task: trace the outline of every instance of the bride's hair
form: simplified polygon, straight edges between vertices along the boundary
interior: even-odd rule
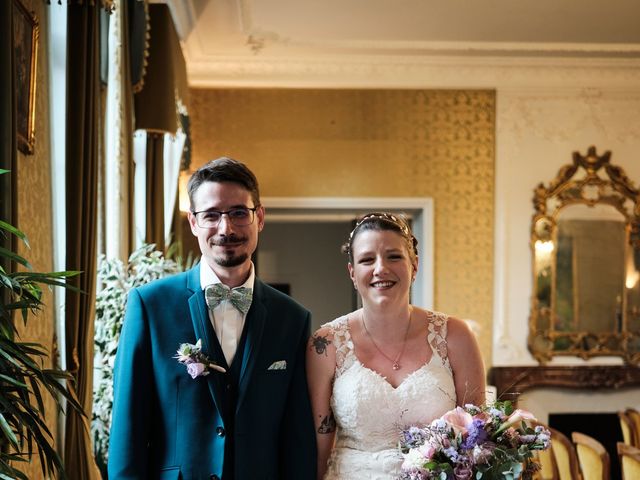
[[[370,230],[379,231],[385,230],[397,232],[405,240],[411,260],[415,260],[418,256],[418,252],[417,248],[418,242],[412,232],[407,219],[403,216],[393,214],[385,212],[371,212],[359,218],[354,228],[349,235],[348,241],[341,248],[342,252],[348,255],[349,262],[353,263],[353,243],[358,234],[364,231]]]

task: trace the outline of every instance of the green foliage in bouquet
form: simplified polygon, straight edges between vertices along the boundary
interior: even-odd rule
[[[65,382],[72,379],[68,373],[57,369],[44,368],[43,364],[48,356],[46,349],[40,344],[19,341],[15,318],[19,313],[25,326],[30,314],[37,315],[43,306],[42,298],[43,288],[57,286],[74,289],[66,284],[65,279],[78,274],[78,272],[54,272],[44,273],[34,272],[28,260],[8,248],[0,245],[0,479],[28,479],[22,467],[31,460],[34,453],[38,453],[41,463],[43,477],[50,477],[57,472],[60,478],[66,478],[60,457],[54,447],[52,434],[45,422],[45,396],[52,396],[59,408],[64,400],[68,406],[81,412],[82,408],[67,388]],[[24,233],[7,222],[0,220],[0,236],[3,241],[14,238],[29,246],[27,238]],[[12,271],[11,264],[20,264],[24,271]],[[0,168],[0,175],[9,172]]]
[[[118,259],[108,259],[101,255],[98,264],[98,281],[101,288],[96,297],[95,340],[93,406],[91,428],[94,445],[94,451],[98,465],[104,471],[107,460],[113,398],[113,368],[126,307],[127,296],[130,290],[155,280],[184,270],[193,263],[190,257],[186,261],[171,259],[176,244],[170,249],[166,257],[152,244],[147,244],[134,251],[129,258],[127,264]]]

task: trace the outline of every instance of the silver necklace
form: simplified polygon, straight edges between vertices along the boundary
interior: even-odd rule
[[[410,313],[401,350],[400,351],[397,356],[393,359],[383,352],[380,348],[375,341],[373,337],[367,328],[363,309],[362,314],[362,321],[364,329],[366,333],[370,339],[373,345],[376,349],[381,355],[392,363],[392,369],[395,371],[399,370],[401,366],[399,362],[404,352],[406,345],[410,328],[412,316],[412,312],[410,309]]]

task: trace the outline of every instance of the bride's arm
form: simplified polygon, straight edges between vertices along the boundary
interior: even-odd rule
[[[480,350],[474,334],[464,321],[450,316],[447,325],[447,351],[454,378],[458,407],[470,403],[480,406],[485,403],[486,384],[484,364]]]
[[[317,478],[321,480],[327,469],[327,462],[334,442],[336,423],[330,404],[336,364],[335,355],[335,348],[332,342],[332,332],[326,327],[318,330],[310,337],[307,352],[307,375],[310,397],[316,432],[318,459]]]

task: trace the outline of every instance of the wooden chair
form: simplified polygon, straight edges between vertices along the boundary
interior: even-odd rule
[[[622,480],[635,480],[640,479],[640,449],[628,445],[622,442],[617,442],[617,448],[622,474]]]
[[[551,434],[551,441],[554,459],[557,467],[559,480],[581,480],[580,470],[576,450],[572,442],[561,432],[550,427],[547,427]]]
[[[602,444],[593,437],[577,432],[572,432],[572,440],[576,445],[576,449],[582,475],[584,480],[610,480],[610,458],[608,453]]]
[[[626,414],[632,422],[634,428],[635,438],[635,443],[633,444],[636,448],[640,448],[640,411],[633,408],[627,408],[625,411]]]
[[[625,411],[618,411],[617,413],[619,420],[622,433],[623,441],[626,444],[630,446],[636,446],[636,438],[634,422],[630,417]]]

